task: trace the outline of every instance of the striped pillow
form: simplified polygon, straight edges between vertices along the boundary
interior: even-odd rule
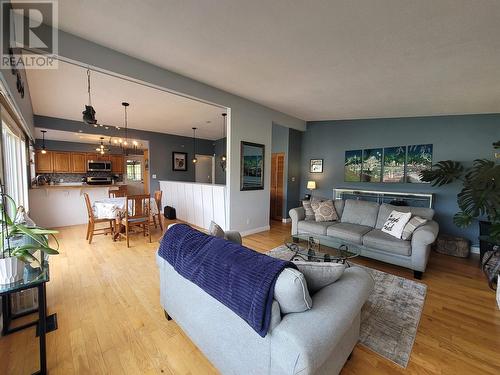
[[[412,236],[414,231],[419,227],[425,224],[428,220],[420,217],[418,216],[413,216],[405,226],[402,234],[401,239],[406,240],[410,240]]]

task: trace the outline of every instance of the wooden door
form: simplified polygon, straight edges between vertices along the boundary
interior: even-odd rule
[[[71,152],[71,172],[76,173],[85,173],[87,172],[86,153]]]
[[[52,173],[53,171],[53,161],[52,156],[53,156],[51,151],[47,151],[44,155],[41,151],[43,150],[36,150],[35,157],[35,169],[36,173]]]
[[[124,160],[123,155],[110,155],[110,157],[112,173],[123,174],[124,172]]]
[[[60,152],[54,151],[53,154],[53,167],[54,173],[67,173],[71,172],[71,154],[68,152]]]
[[[271,191],[270,214],[271,219],[276,220],[282,220],[283,216],[284,181],[285,154],[283,153],[273,153],[271,160]]]

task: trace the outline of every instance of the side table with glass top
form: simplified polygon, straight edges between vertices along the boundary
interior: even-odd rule
[[[291,236],[284,242],[288,249],[293,253],[292,260],[299,260],[317,262],[333,262],[346,264],[348,267],[350,266],[348,260],[356,257],[360,255],[360,249],[353,244],[347,242],[333,237],[319,235],[312,233],[298,233]]]
[[[32,326],[37,326],[37,334],[39,338],[39,346],[40,370],[34,374],[47,375],[46,346],[46,333],[51,331],[57,329],[57,318],[55,313],[47,318],[46,283],[50,280],[49,273],[49,264],[46,259],[42,261],[41,267],[33,268],[27,264],[24,269],[23,279],[15,283],[0,285],[0,295],[2,298],[2,316],[3,322],[2,335],[9,335]],[[19,292],[36,287],[38,295],[38,308],[17,315],[13,314],[11,309],[10,296],[14,293]],[[38,311],[38,319],[29,323],[11,328],[12,321],[21,317]]]

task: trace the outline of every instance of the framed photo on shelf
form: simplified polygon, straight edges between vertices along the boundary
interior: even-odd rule
[[[181,152],[172,152],[172,167],[173,171],[187,171],[187,153]]]
[[[241,191],[254,190],[264,190],[264,167],[265,145],[241,141],[241,155],[240,168],[241,174],[240,189]]]
[[[310,173],[323,173],[323,159],[310,159]]]

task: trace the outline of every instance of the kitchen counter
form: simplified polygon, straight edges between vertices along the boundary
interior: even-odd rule
[[[104,188],[117,187],[125,184],[108,184],[94,185],[82,184],[78,184],[74,183],[76,184],[64,184],[46,185],[42,185],[40,186],[36,185],[30,188],[34,190],[47,189],[85,189]]]

